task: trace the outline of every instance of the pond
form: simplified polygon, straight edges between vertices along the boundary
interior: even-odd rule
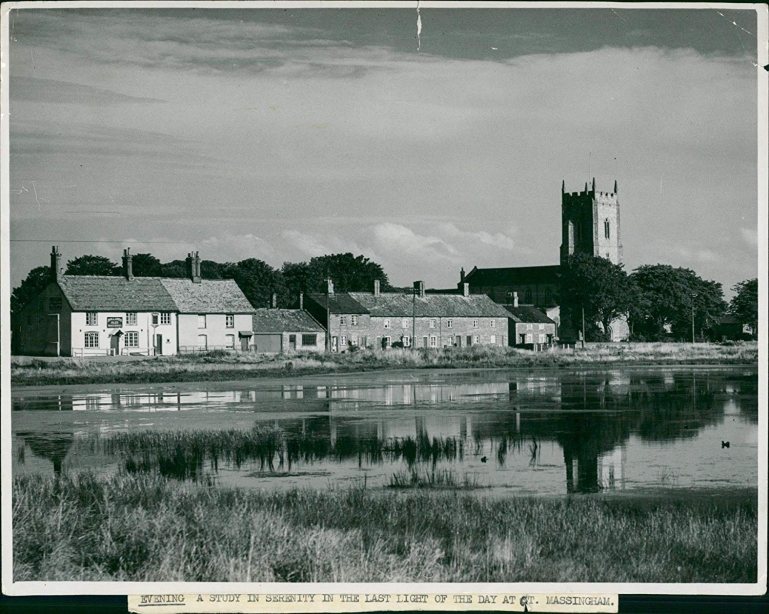
[[[102,387],[97,391],[72,386],[53,392],[13,389],[13,475],[125,471],[157,471],[176,479],[257,489],[313,488],[324,489],[363,485],[369,488],[404,487],[419,485],[465,489],[502,496],[582,493],[629,494],[756,488],[758,471],[758,379],[756,367],[625,367],[608,369],[531,371],[493,370],[426,370],[317,376],[285,380]]]

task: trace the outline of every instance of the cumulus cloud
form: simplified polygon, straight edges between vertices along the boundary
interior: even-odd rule
[[[745,228],[740,228],[740,232],[744,241],[751,247],[757,247],[758,243],[758,238],[757,229]]]

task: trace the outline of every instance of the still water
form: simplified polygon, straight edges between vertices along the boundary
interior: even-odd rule
[[[654,493],[685,489],[732,489],[757,486],[758,434],[757,370],[753,367],[707,368],[699,367],[621,368],[605,370],[531,371],[483,370],[423,371],[319,376],[277,381],[248,381],[223,384],[201,383],[112,387],[92,391],[86,388],[41,393],[21,388],[13,391],[13,474],[137,471],[158,470],[171,477],[258,489],[299,488],[329,489],[364,483],[368,487],[385,487],[410,475],[446,475],[481,492],[499,495],[560,495],[570,493]],[[278,443],[256,444],[245,436],[255,430],[278,435]],[[163,439],[165,433],[183,431],[185,439]]]

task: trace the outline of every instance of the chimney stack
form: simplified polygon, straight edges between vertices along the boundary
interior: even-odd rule
[[[373,293],[375,297],[379,297],[380,295],[380,280],[376,279],[378,280],[374,280],[374,289]]]
[[[417,290],[418,295],[421,299],[425,297],[425,291],[424,282],[422,281],[415,281],[413,285],[414,289]]]
[[[469,290],[469,283],[463,283],[463,295],[464,297],[468,297],[470,293]]]
[[[462,266],[460,273],[460,283],[464,283],[466,274],[464,269]]]
[[[334,295],[334,286],[333,282],[331,278],[327,278],[327,295],[331,296]]]
[[[592,180],[592,192],[595,193],[596,189],[596,184],[595,177],[593,177]]]
[[[274,291],[271,295],[271,307],[272,309],[276,309],[277,307],[277,295]]]
[[[130,248],[126,248],[124,251],[122,260],[123,266],[123,274],[126,280],[130,281],[134,279],[132,267],[132,256],[130,253]]]
[[[518,294],[517,292],[513,292],[513,307],[517,308],[519,306],[518,303]]]
[[[50,255],[50,273],[51,277],[54,281],[58,280],[62,276],[61,263],[61,255],[59,251],[58,246],[53,246],[52,251]]]
[[[187,267],[187,274],[193,283],[201,283],[200,266],[200,261],[199,252],[190,252],[187,257],[186,261]]]
[[[617,194],[618,194],[618,184],[616,179],[615,178],[614,189],[614,193]]]
[[[299,309],[302,310],[303,310],[303,300],[304,294],[305,293],[301,292],[299,294]]]

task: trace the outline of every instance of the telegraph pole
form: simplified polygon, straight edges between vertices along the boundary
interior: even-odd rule
[[[584,350],[585,346],[585,340],[586,334],[585,327],[585,323],[584,304],[582,307],[582,347]]]
[[[694,308],[694,300],[697,296],[697,293],[691,293],[691,316],[692,338],[692,343],[695,344],[695,331]]]

